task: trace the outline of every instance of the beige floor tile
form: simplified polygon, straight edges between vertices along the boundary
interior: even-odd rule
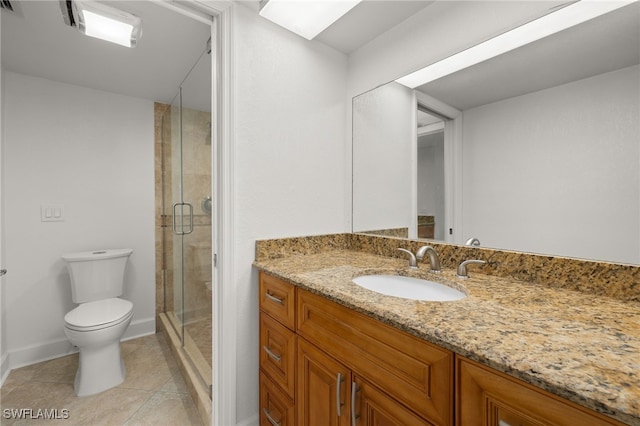
[[[149,391],[120,388],[114,388],[99,394],[87,397],[77,398],[69,405],[69,422],[64,424],[99,426],[97,425],[122,425],[147,401],[152,397],[153,392]]]
[[[116,426],[125,424],[184,425],[200,425],[201,421],[178,367],[162,333],[122,343],[122,352],[127,371],[125,382],[119,386],[96,395],[80,398],[75,395],[73,386],[78,360],[77,354],[67,356],[21,368],[12,371],[0,390],[0,424],[5,425],[103,425]],[[64,420],[26,419],[12,419],[4,417],[4,409],[31,409],[34,416],[39,410],[56,410],[61,416],[66,409],[69,418]]]
[[[125,380],[119,387],[133,389],[137,389],[155,391],[160,389],[167,381],[171,376],[170,361],[166,358],[172,354],[165,354],[157,348],[151,345],[130,345],[123,352],[123,358],[127,373]]]
[[[193,402],[189,396],[184,394],[169,392],[156,392],[125,424],[128,426],[140,426],[144,425],[157,426],[167,425],[168,426],[183,425],[187,424],[192,425],[202,425],[199,414]]]
[[[40,419],[31,419],[37,414],[38,410],[59,410],[68,409],[72,401],[77,399],[73,389],[72,385],[63,383],[50,383],[42,382],[28,381],[15,386],[11,391],[5,393],[3,385],[1,402],[2,412],[2,425],[14,425],[47,424],[47,421]],[[6,409],[23,410],[32,410],[32,414],[26,414],[27,419],[23,417],[5,418]]]
[[[189,392],[188,388],[184,379],[179,369],[176,364],[175,368],[171,368],[170,372],[170,377],[159,390],[161,392],[170,392],[188,394]]]
[[[44,362],[39,364],[32,379],[44,382],[67,383],[73,384],[78,366],[79,354],[74,354]]]

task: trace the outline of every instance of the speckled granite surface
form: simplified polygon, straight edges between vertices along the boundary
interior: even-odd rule
[[[308,250],[301,249],[292,239],[257,242],[255,267],[417,336],[492,367],[582,405],[632,425],[640,425],[640,303],[630,300],[624,300],[546,285],[538,285],[508,277],[484,274],[485,268],[470,268],[470,280],[459,280],[452,269],[445,269],[441,275],[430,274],[423,263],[419,272],[409,272],[404,259],[377,255],[362,245],[354,245],[348,233],[331,236],[312,237],[313,243],[306,239]],[[412,301],[386,296],[366,290],[352,283],[353,277],[373,273],[392,273],[422,276],[464,289],[469,296],[461,301],[440,303]],[[414,251],[410,241],[399,240]]]
[[[256,260],[276,258],[293,254],[304,254],[317,253],[327,249],[343,249],[359,251],[389,257],[404,258],[406,255],[396,250],[400,247],[416,252],[420,246],[427,244],[432,246],[437,250],[443,267],[455,269],[464,259],[481,259],[487,261],[486,265],[473,268],[487,275],[503,277],[550,287],[571,289],[595,295],[612,297],[625,301],[633,301],[640,302],[640,266],[550,256],[477,247],[470,247],[425,240],[416,240],[360,234],[331,234],[317,236],[256,241]]]

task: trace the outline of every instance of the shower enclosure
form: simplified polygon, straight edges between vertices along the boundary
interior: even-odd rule
[[[183,350],[203,384],[210,389],[212,376],[212,273],[211,137],[211,59],[207,49],[202,54],[183,81],[173,102],[167,106],[162,115],[161,139],[162,151],[162,242],[164,285],[164,311],[180,340]]]

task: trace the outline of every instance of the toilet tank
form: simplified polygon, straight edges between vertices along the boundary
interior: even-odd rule
[[[72,293],[72,300],[76,303],[82,303],[120,296],[123,292],[124,272],[127,261],[133,250],[129,249],[113,249],[109,250],[100,250],[65,254],[61,257],[66,261],[70,277]]]

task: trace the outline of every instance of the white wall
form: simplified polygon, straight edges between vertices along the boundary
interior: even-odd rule
[[[464,223],[465,237],[475,236],[486,246],[591,259],[605,259],[618,262],[640,264],[640,165],[639,159],[640,121],[640,69],[636,66],[464,111],[463,126],[463,161]]]
[[[345,56],[319,43],[307,41],[265,20],[244,6],[237,6],[234,20],[235,118],[235,238],[234,269],[236,293],[237,349],[237,421],[241,422],[258,414],[258,317],[257,272],[250,266],[255,256],[255,239],[345,232],[345,166],[344,155],[345,101],[347,62]]]
[[[124,297],[134,303],[134,318],[125,337],[155,332],[154,193],[154,150],[153,102],[7,72],[5,78],[4,152],[3,157],[6,237],[6,264],[11,273],[5,278],[7,343],[12,368],[62,354],[71,350],[63,331],[63,316],[73,308],[68,273],[60,255],[66,252],[128,247],[134,250],[126,271]],[[40,222],[40,207],[43,202],[64,204],[65,222]]]
[[[412,217],[414,193],[413,176],[411,165],[415,154],[411,152],[416,146],[411,141],[414,134],[416,108],[411,89],[396,83],[380,87],[354,98],[353,121],[353,228],[355,232],[399,228],[409,228],[414,222]]]

